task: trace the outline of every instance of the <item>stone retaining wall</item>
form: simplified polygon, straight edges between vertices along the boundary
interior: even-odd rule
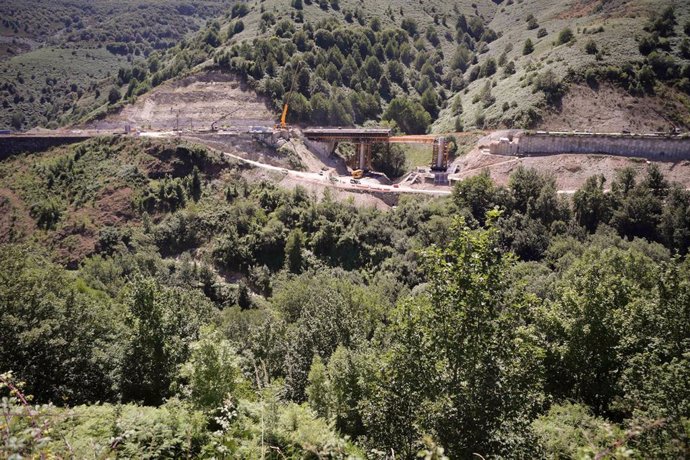
[[[604,154],[631,157],[638,157],[658,161],[669,161],[690,160],[690,138],[679,136],[615,134],[557,133],[539,132],[524,132],[516,135],[509,143],[507,139],[491,143],[490,148],[491,153],[501,155],[518,155],[522,156],[539,155],[550,155],[568,153],[595,154]]]

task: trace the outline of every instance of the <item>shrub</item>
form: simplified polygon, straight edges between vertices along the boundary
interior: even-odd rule
[[[453,56],[451,63],[451,68],[455,70],[459,70],[463,72],[467,69],[469,65],[472,60],[472,54],[469,50],[465,45],[460,45]]]
[[[488,59],[487,59],[481,67],[480,74],[484,77],[488,77],[493,75],[496,73],[497,67],[496,61],[492,57]]]
[[[427,29],[425,35],[427,39],[433,46],[437,46],[440,44],[440,40],[438,36],[438,34],[434,26],[430,25]]]
[[[586,50],[587,54],[593,55],[597,53],[598,52],[598,48],[595,42],[595,41],[590,39],[587,43],[585,47],[585,52]]]
[[[653,17],[645,28],[645,30],[656,34],[662,37],[666,37],[674,35],[674,27],[676,24],[676,19],[674,9],[672,6],[668,6],[659,16]]]
[[[369,76],[377,81],[380,78],[383,72],[383,68],[379,60],[374,56],[369,56],[364,63],[364,69]]]
[[[237,18],[242,17],[248,14],[249,12],[249,8],[248,4],[244,3],[237,3],[232,7],[231,14],[231,18]]]
[[[118,102],[120,100],[121,96],[120,92],[119,91],[116,87],[112,87],[109,92],[108,96],[108,100],[110,104],[114,104]]]
[[[10,122],[11,126],[17,130],[21,129],[22,126],[24,122],[24,118],[23,114],[19,112],[15,112],[12,116]]]
[[[682,57],[686,59],[690,59],[690,40],[686,39],[684,39],[681,43],[680,48],[680,52]]]
[[[569,28],[564,28],[559,34],[557,42],[558,45],[562,45],[570,42],[574,39],[574,35],[572,30]]]
[[[410,37],[414,37],[417,33],[417,22],[413,19],[406,18],[402,20],[401,28],[406,31],[409,35]]]
[[[190,346],[191,351],[189,360],[181,367],[180,376],[186,383],[184,389],[195,406],[202,409],[211,410],[219,408],[227,397],[237,397],[238,389],[241,389],[244,384],[236,352],[227,340],[219,333],[208,328],[204,328],[201,332],[201,338]]]
[[[322,48],[328,49],[334,45],[334,41],[333,34],[329,30],[323,29],[319,29],[315,32],[314,39],[316,44]]]
[[[464,131],[464,127],[461,116],[457,116],[455,119],[454,126],[454,130],[457,132],[462,132]]]
[[[421,103],[425,110],[434,118],[438,116],[440,101],[438,94],[433,88],[429,88],[422,94]]]
[[[638,45],[639,52],[643,55],[648,55],[657,48],[658,44],[658,39],[651,37],[643,37],[640,41]]]
[[[537,38],[542,38],[548,35],[548,33],[546,29],[542,27],[542,28],[539,29],[537,33]]]
[[[679,72],[678,64],[675,61],[671,56],[665,53],[660,53],[653,51],[647,58],[649,64],[658,78],[663,80],[675,78]]]
[[[41,201],[32,205],[30,211],[31,216],[36,219],[38,227],[44,229],[54,229],[56,224],[60,220],[62,212],[60,208],[59,203],[53,198],[47,200]]]
[[[483,129],[485,126],[486,118],[485,120],[485,115],[482,111],[478,111],[476,114],[475,119],[475,127],[478,129]]]
[[[536,435],[539,439],[548,457],[555,458],[563,458],[583,456],[594,457],[599,452],[606,452],[607,447],[615,444],[620,439],[625,439],[624,435],[618,427],[609,423],[605,419],[597,417],[591,414],[591,410],[586,406],[569,402],[559,405],[552,406],[549,411],[532,422],[532,426]]]
[[[459,94],[454,99],[452,105],[452,109],[453,115],[458,115],[463,113],[463,109],[462,100]]]
[[[523,49],[523,55],[527,55],[531,54],[534,50],[534,46],[532,40],[528,38],[525,42]]]
[[[535,90],[543,92],[548,103],[552,104],[558,102],[561,98],[564,92],[564,87],[561,81],[560,82],[552,70],[549,69],[542,74],[538,75],[534,82]]]

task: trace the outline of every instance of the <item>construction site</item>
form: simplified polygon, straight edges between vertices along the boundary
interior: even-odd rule
[[[520,165],[526,165],[554,175],[560,192],[569,193],[581,186],[589,176],[599,173],[612,180],[616,170],[626,166],[641,170],[650,161],[658,162],[662,171],[672,179],[690,187],[690,138],[674,133],[616,133],[523,131],[519,130],[454,132],[423,135],[400,135],[385,127],[323,127],[288,125],[290,93],[286,96],[279,122],[263,100],[241,82],[226,74],[211,72],[164,85],[108,117],[69,129],[51,130],[35,129],[29,132],[0,134],[0,157],[26,152],[37,152],[56,145],[79,142],[92,137],[112,135],[158,138],[176,138],[204,145],[258,168],[276,171],[291,180],[359,192],[414,193],[436,195],[448,195],[454,183],[487,169],[498,184],[505,184],[512,171]],[[407,159],[406,173],[399,177],[389,177],[376,171],[372,163],[372,150],[388,149],[401,147]]]

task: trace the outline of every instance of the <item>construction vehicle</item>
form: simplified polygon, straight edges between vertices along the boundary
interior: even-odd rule
[[[364,173],[365,172],[361,169],[355,169],[357,170],[353,170],[351,175],[353,179],[360,179],[363,177]]]
[[[240,110],[241,107],[240,107],[225,114],[218,119],[213,122],[212,122],[210,130],[214,132],[218,130],[217,124],[229,117],[231,115]]]
[[[290,89],[285,100],[283,109],[280,120],[280,124],[276,125],[276,129],[287,130],[288,128],[286,121],[289,105],[290,98],[293,92],[295,83],[301,67],[302,62],[299,61],[292,80]]]

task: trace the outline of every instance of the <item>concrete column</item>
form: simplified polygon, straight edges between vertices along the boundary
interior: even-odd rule
[[[366,169],[366,147],[365,143],[360,143],[359,145],[358,143],[359,151],[359,169],[363,169],[362,170]]]
[[[435,165],[437,170],[439,170],[443,169],[444,158],[445,146],[445,139],[443,138],[438,138],[437,141],[438,143],[437,148],[436,163]]]

